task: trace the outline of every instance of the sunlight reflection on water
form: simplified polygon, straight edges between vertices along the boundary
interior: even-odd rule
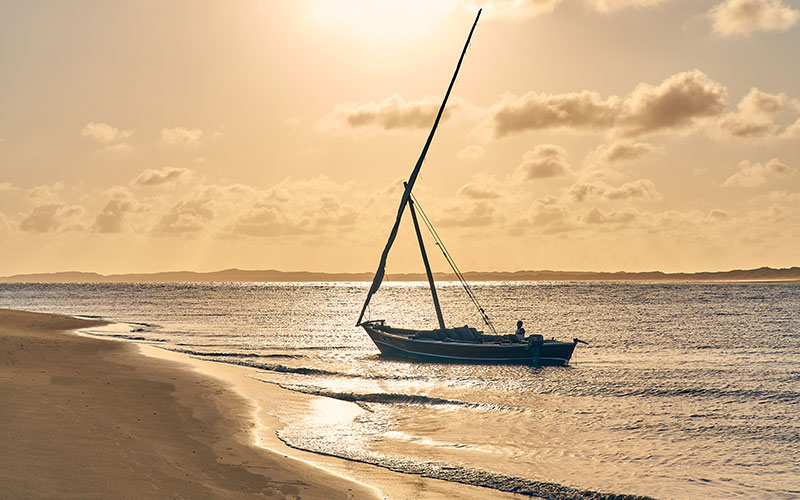
[[[498,326],[509,332],[517,319],[524,318],[528,332],[566,340],[577,336],[590,342],[577,348],[571,368],[422,364],[381,358],[365,334],[354,325],[367,288],[366,283],[238,284],[162,284],[0,285],[0,306],[50,312],[100,315],[111,320],[139,323],[128,336],[150,340],[209,359],[259,367],[264,379],[301,392],[324,395],[299,414],[290,408],[274,410],[286,424],[281,437],[295,446],[397,468],[501,485],[548,481],[578,488],[674,498],[797,498],[800,470],[795,460],[800,451],[800,289],[799,285],[598,283],[477,283],[474,290]],[[375,297],[369,314],[395,325],[429,327],[437,322],[425,283],[388,282]],[[445,316],[453,324],[481,325],[458,283],[443,283],[439,293]]]

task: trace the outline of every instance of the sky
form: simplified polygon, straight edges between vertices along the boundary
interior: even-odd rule
[[[395,216],[405,180],[417,160],[478,8],[484,8],[445,114],[413,192],[462,270],[691,271],[800,266],[800,11],[796,0],[317,0],[25,1],[0,0],[0,275],[74,270],[112,273],[239,268],[347,272],[374,272]],[[407,216],[388,262],[387,273],[423,271],[413,229]],[[433,270],[446,270],[446,263],[428,239]]]

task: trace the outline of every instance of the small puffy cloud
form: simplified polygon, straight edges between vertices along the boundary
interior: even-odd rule
[[[599,146],[595,151],[595,156],[601,161],[606,164],[618,164],[634,162],[654,155],[663,153],[663,149],[652,144],[640,142],[635,143],[627,142],[617,142],[612,144]]]
[[[0,182],[0,192],[8,192],[17,191],[18,189],[10,183],[8,182]]]
[[[203,135],[203,131],[199,129],[190,129],[178,126],[176,127],[162,129],[160,134],[161,138],[161,143],[168,146],[182,146],[186,147],[191,146],[196,146],[200,141]]]
[[[800,11],[785,4],[780,0],[726,0],[711,9],[707,14],[713,25],[714,32],[721,36],[748,35],[757,31],[784,31],[792,27],[800,18]]]
[[[295,235],[311,235],[320,236],[324,234],[347,232],[355,226],[359,216],[359,209],[363,209],[362,202],[353,202],[351,195],[355,186],[351,183],[338,184],[325,176],[302,180],[286,180],[265,192],[259,193],[255,200],[251,200],[246,208],[237,212],[229,229],[232,233],[258,237],[279,237]]]
[[[259,202],[239,218],[234,226],[233,231],[237,233],[251,236],[264,237],[293,235],[307,233],[310,228],[305,228],[291,221],[284,212],[283,207],[272,203]]]
[[[724,114],[717,123],[715,136],[739,139],[753,139],[766,136],[773,136],[779,128],[772,118],[777,113],[790,109],[792,102],[785,94],[770,94],[753,87],[745,97],[739,102],[735,111]]]
[[[625,108],[621,121],[624,135],[636,135],[663,130],[678,129],[692,125],[697,119],[719,115],[724,109],[727,92],[722,85],[712,80],[698,69],[688,72],[680,73],[670,77],[657,86],[639,84],[625,100]]]
[[[636,221],[638,213],[632,209],[617,211],[605,211],[595,207],[589,210],[581,217],[581,221],[585,224],[596,225],[617,224],[618,225],[626,224]]]
[[[568,208],[558,203],[555,197],[549,196],[544,198],[536,199],[532,206],[532,213],[530,219],[533,224],[539,226],[544,226],[563,225],[569,214]]]
[[[731,216],[729,212],[721,209],[711,209],[707,215],[705,221],[712,224],[724,222],[730,220]]]
[[[124,231],[124,225],[127,214],[138,209],[139,204],[133,194],[125,188],[119,187],[111,189],[111,197],[105,206],[97,215],[94,224],[89,228],[93,231],[101,233],[118,233]]]
[[[86,214],[82,207],[61,202],[53,202],[39,205],[33,208],[31,212],[23,218],[19,225],[20,230],[28,232],[46,233],[77,230],[83,230],[82,220]]]
[[[59,197],[59,193],[65,189],[64,184],[57,182],[51,185],[40,185],[30,189],[27,193],[27,198],[32,202],[37,203],[57,201]]]
[[[470,145],[458,152],[456,156],[458,159],[474,161],[482,157],[485,151],[483,147],[476,145]]]
[[[465,197],[470,199],[477,200],[496,199],[501,197],[501,195],[494,187],[473,183],[467,183],[458,190],[457,195]]]
[[[567,154],[565,150],[559,146],[547,144],[538,146],[533,150],[526,151],[523,155],[523,161],[517,168],[515,172],[516,176],[524,180],[529,180],[564,176],[570,174],[571,170],[567,158]]]
[[[417,101],[408,101],[396,94],[376,103],[350,104],[335,107],[333,112],[322,119],[317,125],[317,130],[335,134],[349,133],[355,131],[377,130],[386,131],[401,131],[429,129],[432,125],[441,103],[441,97],[427,96]],[[457,112],[466,105],[458,99],[454,99],[449,102],[444,114],[443,119]]]
[[[513,183],[509,178],[499,179],[494,175],[489,175],[481,173],[475,175],[458,189],[456,195],[460,198],[471,200],[493,200],[502,198]]]
[[[171,184],[187,179],[192,176],[193,171],[185,168],[171,167],[166,167],[157,170],[153,169],[146,169],[132,181],[133,185],[145,187],[161,186]]]
[[[528,19],[552,12],[556,6],[560,4],[562,0],[460,0],[461,5],[472,11],[477,11],[478,7],[484,9],[482,14],[490,18],[515,21]]]
[[[530,92],[520,97],[512,95],[505,95],[500,102],[492,106],[490,113],[495,137],[503,137],[511,134],[529,130],[539,130],[557,128],[564,128],[582,131],[604,131],[614,126],[621,108],[621,100],[617,97],[603,99],[597,92],[583,91],[578,93],[554,94],[542,94]]]
[[[634,136],[660,132],[677,131],[688,128],[701,119],[720,115],[724,111],[727,89],[698,70],[674,74],[657,85],[639,84],[631,93],[624,97],[611,96],[605,99],[596,92],[586,90],[578,93],[555,94],[542,94],[530,92],[520,97],[507,95],[490,108],[490,120],[495,138],[530,130],[564,129],[580,132],[611,132],[629,136]]]
[[[628,8],[642,8],[655,6],[671,0],[585,0],[584,3],[597,11],[604,13]]]
[[[183,200],[176,203],[164,214],[154,229],[155,233],[176,234],[181,234],[196,233],[204,229],[215,217],[215,213],[212,207],[213,203],[210,199],[202,199],[197,199]]]
[[[632,199],[657,200],[661,198],[653,182],[647,179],[639,179],[623,184],[618,187],[613,187],[604,183],[577,183],[570,188],[569,192],[576,201],[582,202],[590,198],[610,200],[625,200]]]
[[[89,138],[104,144],[109,144],[127,139],[132,135],[133,131],[123,131],[104,122],[90,122],[85,125],[81,131],[81,136]]]
[[[763,185],[767,183],[769,177],[776,176],[790,176],[795,174],[797,169],[786,164],[776,158],[764,163],[752,163],[746,160],[739,163],[739,171],[730,176],[723,182],[722,187],[755,187]]]
[[[796,122],[786,128],[780,137],[784,139],[800,139],[800,118]]]
[[[460,204],[448,207],[440,214],[436,216],[437,226],[444,227],[482,227],[491,225],[497,221],[494,208],[490,205],[484,202],[472,202],[467,205]]]

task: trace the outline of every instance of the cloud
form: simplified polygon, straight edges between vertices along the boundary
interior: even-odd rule
[[[568,215],[568,210],[566,206],[559,204],[554,196],[549,196],[535,200],[532,206],[532,214],[530,219],[532,223],[538,226],[545,226],[557,224],[563,224]]]
[[[302,226],[291,221],[283,211],[281,206],[269,203],[261,202],[255,204],[248,212],[239,217],[234,226],[233,231],[237,233],[251,236],[264,237],[294,235],[308,233],[310,229]]]
[[[132,135],[133,131],[123,131],[104,122],[90,122],[85,125],[81,131],[81,136],[90,138],[104,144],[108,144],[119,141],[123,141],[127,139]]]
[[[1,183],[0,184],[0,192],[11,192],[19,190],[9,182],[3,182]]]
[[[545,14],[550,14],[563,0],[461,0],[460,4],[473,12],[482,7],[484,10],[483,15],[490,18],[513,21],[530,19]],[[655,6],[672,0],[582,0],[586,6],[596,11],[605,13],[628,8],[643,8]]]
[[[154,229],[155,233],[180,234],[195,233],[200,231],[206,227],[215,217],[215,213],[212,207],[213,203],[211,199],[192,199],[185,201],[180,201],[174,204],[162,217]]]
[[[193,171],[185,168],[171,167],[166,167],[157,170],[151,169],[146,169],[132,181],[133,185],[146,187],[159,186],[175,183],[187,179],[192,175]]]
[[[797,169],[786,164],[776,158],[764,163],[752,163],[746,160],[739,163],[739,171],[730,176],[723,182],[722,187],[755,187],[763,185],[767,183],[769,177],[774,176],[791,176],[795,174]]]
[[[597,158],[606,164],[617,164],[628,163],[638,161],[650,156],[663,153],[663,149],[652,144],[639,142],[635,143],[625,142],[619,142],[608,145],[601,145],[594,151]]]
[[[457,153],[456,156],[459,159],[474,161],[480,158],[484,155],[485,151],[483,147],[476,145],[471,145],[466,147]]]
[[[570,188],[569,193],[577,202],[582,202],[590,198],[610,200],[645,199],[646,200],[657,200],[661,198],[653,182],[647,179],[639,179],[624,184],[618,187],[613,187],[604,183],[577,183]]]
[[[359,217],[359,209],[363,211],[363,201],[352,202],[351,194],[356,186],[351,183],[339,184],[324,176],[302,180],[287,180],[259,195],[246,209],[239,211],[229,229],[232,233],[258,237],[276,237],[305,234],[319,236],[325,234],[346,232],[354,227]]]
[[[252,200],[257,193],[253,188],[239,184],[219,185],[198,184],[187,194],[181,199],[173,204],[161,217],[151,230],[155,233],[165,235],[187,235],[195,233],[215,233],[221,229],[220,223],[230,219],[243,210]]]
[[[726,0],[711,9],[708,13],[708,17],[712,21],[714,32],[721,36],[727,37],[737,35],[748,35],[757,31],[784,31],[792,27],[800,18],[800,11],[789,7],[780,0]]]
[[[538,179],[556,177],[568,175],[571,171],[567,158],[567,154],[565,150],[558,145],[538,145],[534,150],[526,151],[523,155],[523,161],[517,168],[515,172],[516,176],[524,180]]]
[[[59,193],[65,189],[64,183],[57,182],[51,185],[42,185],[36,186],[27,191],[27,196],[28,200],[37,203],[57,201],[59,197]]]
[[[713,133],[718,137],[740,139],[753,139],[775,135],[779,127],[773,120],[773,115],[789,109],[792,103],[785,94],[770,94],[753,87],[748,93],[738,104],[736,110],[722,115],[716,125],[716,129]]]
[[[22,231],[30,232],[45,233],[76,230],[82,230],[84,227],[81,221],[85,215],[85,210],[81,207],[60,202],[44,203],[37,206],[20,222],[19,227]]]
[[[593,207],[586,212],[581,218],[581,222],[585,224],[595,225],[616,224],[626,224],[636,221],[638,213],[631,209],[616,211],[605,211],[595,207]]]
[[[642,8],[655,6],[671,0],[585,0],[584,3],[597,11],[606,13],[627,8]]]
[[[185,146],[183,147],[195,146],[199,143],[203,135],[203,131],[199,129],[190,129],[177,126],[179,127],[166,128],[161,130],[161,143],[168,146]]]
[[[432,125],[441,103],[441,97],[427,96],[417,101],[407,101],[399,95],[395,94],[377,103],[351,104],[337,106],[332,113],[321,119],[315,128],[320,131],[335,134],[349,133],[358,130],[362,131],[369,130],[394,131],[428,130]],[[466,106],[460,99],[451,99],[442,118],[446,119]]]
[[[653,133],[675,131],[692,127],[698,120],[719,115],[725,110],[726,89],[698,69],[673,75],[656,86],[642,83],[636,86],[632,92],[623,98],[612,96],[604,99],[596,92],[586,90],[578,93],[555,94],[542,94],[530,92],[520,97],[507,95],[490,108],[490,121],[495,137],[502,137],[516,133],[533,130],[564,129],[580,132],[612,132],[627,136],[635,136]]]
[[[501,195],[497,190],[492,187],[475,183],[467,183],[458,190],[457,195],[465,197],[469,199],[478,200],[496,199],[501,197]]]
[[[561,2],[561,0],[461,0],[461,4],[470,11],[477,11],[478,8],[484,8],[482,15],[491,18],[506,20],[523,20],[533,18],[543,14],[547,14],[553,11]]]
[[[111,190],[111,197],[105,206],[97,215],[94,223],[90,228],[90,230],[101,233],[118,233],[123,231],[125,219],[127,214],[138,209],[139,205],[132,193],[124,188],[119,187]]]
[[[800,118],[796,122],[786,128],[780,137],[784,139],[800,139]]]
[[[440,227],[482,227],[491,225],[497,221],[494,208],[485,202],[477,202],[464,206],[463,204],[448,206],[436,219],[436,225]]]
[[[721,209],[711,209],[706,217],[706,222],[714,224],[724,222],[730,220],[731,216],[729,212]]]

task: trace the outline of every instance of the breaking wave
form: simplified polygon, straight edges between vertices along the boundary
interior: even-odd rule
[[[296,449],[382,467],[394,471],[469,485],[483,487],[505,492],[552,500],[656,500],[652,497],[635,495],[599,492],[590,490],[583,490],[554,483],[538,481],[435,461],[421,461],[392,457],[372,452],[363,452],[357,456],[329,449],[325,446],[314,446],[310,444],[301,444],[288,433],[280,430],[276,436],[285,444]]]
[[[270,353],[242,353],[218,351],[200,351],[189,349],[176,348],[170,350],[177,352],[188,354],[193,356],[221,358],[284,358],[295,359],[302,356],[292,354]],[[228,362],[223,360],[218,360],[222,362]]]

